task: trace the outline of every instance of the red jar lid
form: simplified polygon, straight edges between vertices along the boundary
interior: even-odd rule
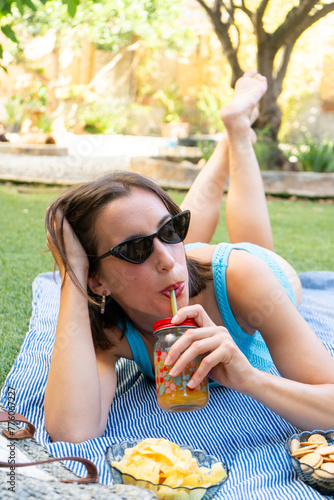
[[[197,323],[192,319],[187,319],[181,323],[177,324],[171,323],[172,318],[165,318],[158,321],[157,321],[153,324],[154,332],[158,331],[159,330],[168,328],[173,327],[178,327],[182,326],[191,327],[198,327]]]

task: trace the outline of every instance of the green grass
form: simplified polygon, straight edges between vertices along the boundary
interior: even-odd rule
[[[31,313],[32,283],[37,274],[54,269],[51,254],[43,252],[47,249],[44,228],[44,211],[49,202],[55,197],[57,193],[38,190],[32,193],[19,192],[17,185],[8,186],[0,183],[0,288],[1,298],[0,321],[0,388],[3,383],[6,375],[15,360],[24,336],[28,328]],[[311,270],[334,270],[334,204],[330,205],[307,201],[294,201],[271,198],[268,202],[276,245],[275,250],[288,260],[300,272]],[[227,241],[227,233],[223,216],[212,242]],[[180,204],[185,194],[181,192],[173,192],[172,197]]]
[[[17,354],[28,326],[31,313],[32,283],[37,274],[44,271],[52,270],[52,259],[50,254],[42,253],[47,249],[46,242],[43,217],[46,206],[54,196],[54,194],[28,194],[18,193],[17,187],[6,187],[0,184],[0,274],[1,278],[0,283],[1,302],[0,319],[0,386],[2,386],[5,377],[13,363]]]
[[[298,273],[314,270],[329,270],[334,271],[334,201],[322,202],[300,199],[286,199],[269,197],[268,206],[274,239],[275,251],[287,260],[295,268]],[[229,241],[224,217],[225,203],[223,203],[220,220],[212,242],[216,244],[222,241]],[[179,192],[174,195],[175,200],[179,205],[185,195]]]

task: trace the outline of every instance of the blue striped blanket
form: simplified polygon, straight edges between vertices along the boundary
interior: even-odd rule
[[[6,407],[9,387],[15,389],[16,401],[16,411],[26,416],[37,428],[36,439],[56,456],[73,455],[90,458],[98,466],[101,482],[108,484],[112,482],[111,474],[105,460],[105,452],[108,446],[123,440],[143,439],[149,437],[164,437],[180,444],[188,444],[197,449],[202,449],[226,463],[230,471],[230,478],[215,498],[220,499],[305,499],[320,499],[324,496],[298,480],[284,449],[284,442],[297,429],[253,399],[222,387],[211,389],[210,402],[205,409],[195,412],[168,414],[159,409],[156,402],[154,383],[143,376],[132,361],[122,359],[117,364],[118,387],[115,399],[110,411],[106,430],[103,437],[76,444],[60,442],[51,443],[44,425],[43,401],[59,306],[59,277],[56,283],[51,272],[38,275],[33,284],[33,310],[29,329],[14,365],[10,372],[2,389],[0,402]],[[300,275],[303,286],[303,297],[300,311],[334,357],[334,272],[308,272]],[[84,474],[80,464],[73,462],[69,465],[79,474]]]

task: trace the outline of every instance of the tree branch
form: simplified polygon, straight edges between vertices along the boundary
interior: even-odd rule
[[[279,96],[282,90],[282,86],[284,78],[285,77],[288,66],[290,59],[295,43],[295,41],[289,43],[285,45],[284,49],[284,53],[281,65],[274,80],[275,90],[277,97]]]
[[[263,18],[264,14],[269,2],[269,0],[262,0],[257,10],[253,15],[253,22],[254,28],[257,38],[258,44],[260,44],[264,43],[268,39],[268,35],[263,26]]]
[[[235,7],[233,1],[230,2],[231,6],[230,8],[229,8],[226,2],[222,2],[222,6],[224,7],[227,12],[229,17],[233,22],[234,25],[234,19]]]
[[[256,16],[262,21],[264,14],[269,2],[269,0],[262,0],[256,12]]]
[[[253,12],[248,9],[246,5],[244,0],[242,0],[241,5],[242,6],[235,6],[235,8],[237,8],[246,14],[251,21],[254,26],[254,16]]]
[[[317,9],[315,13],[313,15],[309,15],[304,19],[302,21],[299,28],[299,36],[307,29],[320,19],[324,17],[331,12],[334,11],[334,2],[332,2],[328,4],[324,4],[322,8],[321,9]]]
[[[298,6],[291,9],[287,14],[282,24],[276,29],[271,38],[273,46],[276,48],[276,51],[285,43],[287,39],[297,31],[299,26],[308,14],[318,2],[318,0],[301,0]]]
[[[204,1],[205,0],[197,0],[197,1],[205,10],[211,19],[213,12],[212,14],[212,10],[209,7]],[[215,2],[214,9],[216,9],[216,6],[217,2]]]
[[[237,7],[234,5],[233,0],[231,0],[231,9],[227,7],[226,2],[222,2],[222,7],[224,7],[228,15],[228,20],[226,24],[228,24],[230,28],[232,26],[236,29],[237,35],[237,45],[235,48],[235,52],[237,53],[239,49],[240,45],[241,36],[240,34],[240,30],[235,22],[235,11]]]
[[[236,81],[243,73],[239,63],[237,54],[238,48],[233,47],[232,41],[229,34],[229,28],[231,24],[231,17],[227,23],[222,22],[221,17],[221,12],[220,7],[226,7],[221,0],[215,0],[214,10],[210,9],[206,3],[202,0],[197,0],[200,5],[205,9],[211,21],[214,28],[216,34],[222,46],[223,52],[227,59],[232,70],[232,85],[233,87]]]

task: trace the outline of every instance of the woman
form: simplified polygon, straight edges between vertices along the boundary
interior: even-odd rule
[[[49,207],[46,217],[48,245],[59,267],[62,279],[61,301],[55,342],[45,396],[45,415],[46,427],[52,439],[77,442],[103,435],[116,387],[115,363],[121,357],[134,359],[145,374],[153,377],[153,322],[171,315],[170,290],[175,289],[179,310],[173,321],[177,324],[187,318],[194,318],[199,327],[188,331],[170,350],[166,362],[172,376],[176,376],[199,354],[204,355],[201,365],[187,386],[195,388],[207,374],[217,383],[248,395],[262,403],[299,428],[334,428],[334,361],[294,306],[299,303],[301,292],[298,276],[287,262],[272,252],[272,237],[260,173],[252,145],[254,139],[250,127],[257,114],[256,105],[266,90],[266,79],[255,72],[248,72],[237,82],[234,100],[220,112],[226,128],[226,135],[197,179],[182,204],[182,213],[166,193],[149,180],[129,173],[112,174],[96,181],[72,189],[60,197]],[[208,244],[216,227],[225,180],[229,173],[229,189],[226,204],[227,227],[232,244],[213,246]],[[268,374],[273,360],[282,377]],[[183,243],[203,242],[184,249]],[[191,209],[191,222],[187,236],[189,219],[187,209]]]

